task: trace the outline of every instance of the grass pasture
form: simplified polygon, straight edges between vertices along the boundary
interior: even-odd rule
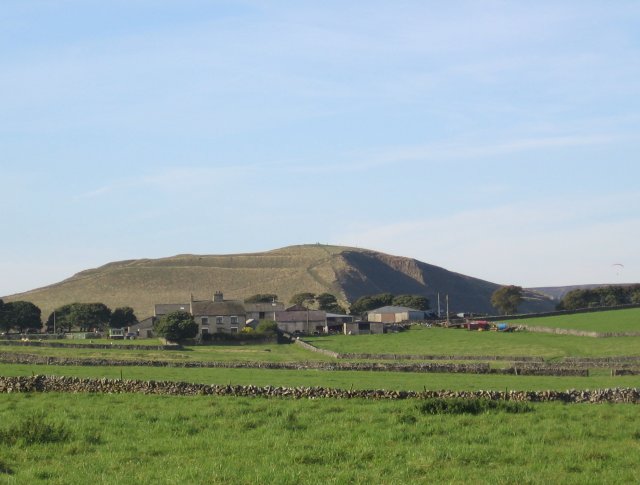
[[[463,329],[429,328],[414,326],[411,330],[395,334],[363,335],[333,335],[304,338],[308,342],[317,347],[341,353],[350,353],[440,355],[517,356],[537,356],[550,360],[568,357],[640,356],[640,337],[626,337],[596,338],[523,332],[486,332],[470,331]]]
[[[313,360],[328,361],[332,358],[316,353],[310,352],[296,345],[290,344],[274,344],[220,345],[196,346],[187,346],[179,350],[138,350],[120,349],[60,348],[25,346],[4,346],[0,344],[0,352],[22,353],[60,357],[97,358],[132,360],[140,360],[199,361],[250,361],[287,362]]]
[[[522,324],[526,325],[598,332],[640,332],[640,308],[632,308],[619,310],[585,313],[580,313],[565,315],[531,318],[514,320],[510,322],[514,325]]]
[[[42,365],[0,364],[0,374],[7,376],[27,376],[39,374],[94,378],[169,381],[180,381],[207,384],[222,384],[291,387],[329,387],[346,389],[429,390],[537,390],[555,390],[627,387],[640,387],[640,376],[623,376],[611,377],[608,369],[592,370],[589,377],[523,376],[488,374],[415,373],[407,372],[384,372],[252,369],[144,367],[50,366]]]
[[[498,409],[438,403],[431,407],[423,400],[394,401],[314,399],[300,400],[203,396],[185,397],[130,394],[13,394],[0,394],[0,483],[59,484],[91,483],[100,484],[182,484],[417,483],[612,484],[637,482],[637,457],[640,453],[640,427],[637,404],[530,404],[513,409]],[[432,390],[553,390],[640,387],[640,376],[611,377],[609,369],[591,369],[590,377],[565,377],[395,372],[197,368],[68,366],[0,364],[0,374],[10,376],[41,374],[83,377],[291,387],[314,386],[348,389]],[[400,334],[311,337],[312,344],[343,353],[393,353],[397,354],[542,356],[549,360],[570,356],[599,357],[640,355],[640,337],[595,338],[521,332],[503,333],[417,327]],[[291,361],[334,360],[296,345],[257,345],[189,347],[178,351],[28,347],[0,346],[0,351],[66,357],[195,361]]]
[[[401,483],[557,483],[572,484],[634,483],[637,478],[637,457],[640,452],[640,429],[635,405],[531,405],[529,412],[513,414],[497,411],[480,414],[428,414],[418,401],[295,401],[275,399],[70,394],[0,394],[0,481],[6,483],[187,484]],[[35,434],[24,431],[35,418],[44,430]]]

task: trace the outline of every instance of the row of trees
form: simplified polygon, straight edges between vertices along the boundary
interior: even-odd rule
[[[430,308],[430,302],[426,297],[419,295],[404,294],[398,295],[394,295],[390,293],[382,293],[373,295],[367,295],[359,298],[351,305],[350,310],[351,314],[356,314],[360,315],[368,311],[381,307],[391,305],[398,306],[402,306],[425,311]]]
[[[137,323],[137,318],[131,307],[119,307],[112,311],[104,303],[73,303],[57,307],[49,316],[46,323],[47,331],[79,329],[81,331],[86,331],[94,329],[103,330],[108,327],[115,328],[121,328]],[[28,330],[38,331],[42,328],[41,309],[31,302],[25,301],[4,302],[0,298],[0,329],[4,332],[15,331],[24,332]]]
[[[290,304],[304,306],[326,311],[325,312],[343,314],[349,312],[350,314],[359,315],[376,308],[389,305],[404,306],[420,310],[428,310],[430,307],[430,302],[426,297],[419,295],[412,295],[408,294],[396,295],[389,293],[384,293],[373,295],[367,295],[359,298],[350,306],[348,310],[339,304],[336,296],[327,292],[317,294],[309,292],[301,292],[293,295],[290,300]],[[257,294],[245,299],[245,303],[269,303],[277,301],[277,294],[266,293],[268,294]]]
[[[640,304],[640,284],[626,286],[606,286],[593,289],[578,289],[571,291],[565,295],[557,307],[560,310],[572,310],[584,308],[615,306],[629,304]]]
[[[67,330],[78,329],[81,331],[97,330],[101,331],[107,328],[123,328],[134,324],[138,322],[137,318],[132,308],[127,306],[117,308],[113,311],[103,303],[71,303],[56,308],[49,316],[46,323],[48,331],[59,330]]]

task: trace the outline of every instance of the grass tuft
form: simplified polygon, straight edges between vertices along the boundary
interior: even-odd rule
[[[527,403],[508,401],[496,401],[484,399],[440,399],[435,398],[428,399],[418,405],[419,411],[424,414],[467,414],[476,415],[491,412],[502,412],[514,414],[525,413],[533,411],[533,407]]]
[[[0,443],[6,444],[11,446],[18,445],[28,446],[36,444],[56,443],[68,441],[71,434],[65,426],[61,423],[54,423],[48,422],[43,414],[37,414],[29,418],[26,418],[14,425],[0,431]]]

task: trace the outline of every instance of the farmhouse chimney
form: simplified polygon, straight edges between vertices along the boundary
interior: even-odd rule
[[[222,302],[223,300],[223,293],[220,291],[216,291],[214,294],[213,301],[216,302]]]

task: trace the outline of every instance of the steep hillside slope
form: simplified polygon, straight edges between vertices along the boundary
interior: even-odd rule
[[[192,294],[196,299],[210,298],[217,289],[223,291],[226,298],[242,299],[255,293],[276,293],[281,301],[288,302],[293,294],[304,291],[333,293],[344,303],[351,302],[363,295],[384,292],[422,294],[432,301],[432,308],[437,309],[437,292],[441,295],[442,308],[444,312],[444,295],[448,293],[451,311],[491,312],[490,295],[499,285],[456,273],[412,259],[362,249],[320,245],[300,245],[259,253],[220,255],[180,255],[166,258],[119,261],[81,272],[68,279],[53,285],[6,297],[5,301],[20,300],[32,301],[43,310],[43,320],[57,306],[72,302],[102,302],[113,308],[126,305],[133,307],[138,317],[143,318],[152,314],[154,303],[187,302]],[[523,311],[551,309],[553,305],[547,300],[523,304]]]

